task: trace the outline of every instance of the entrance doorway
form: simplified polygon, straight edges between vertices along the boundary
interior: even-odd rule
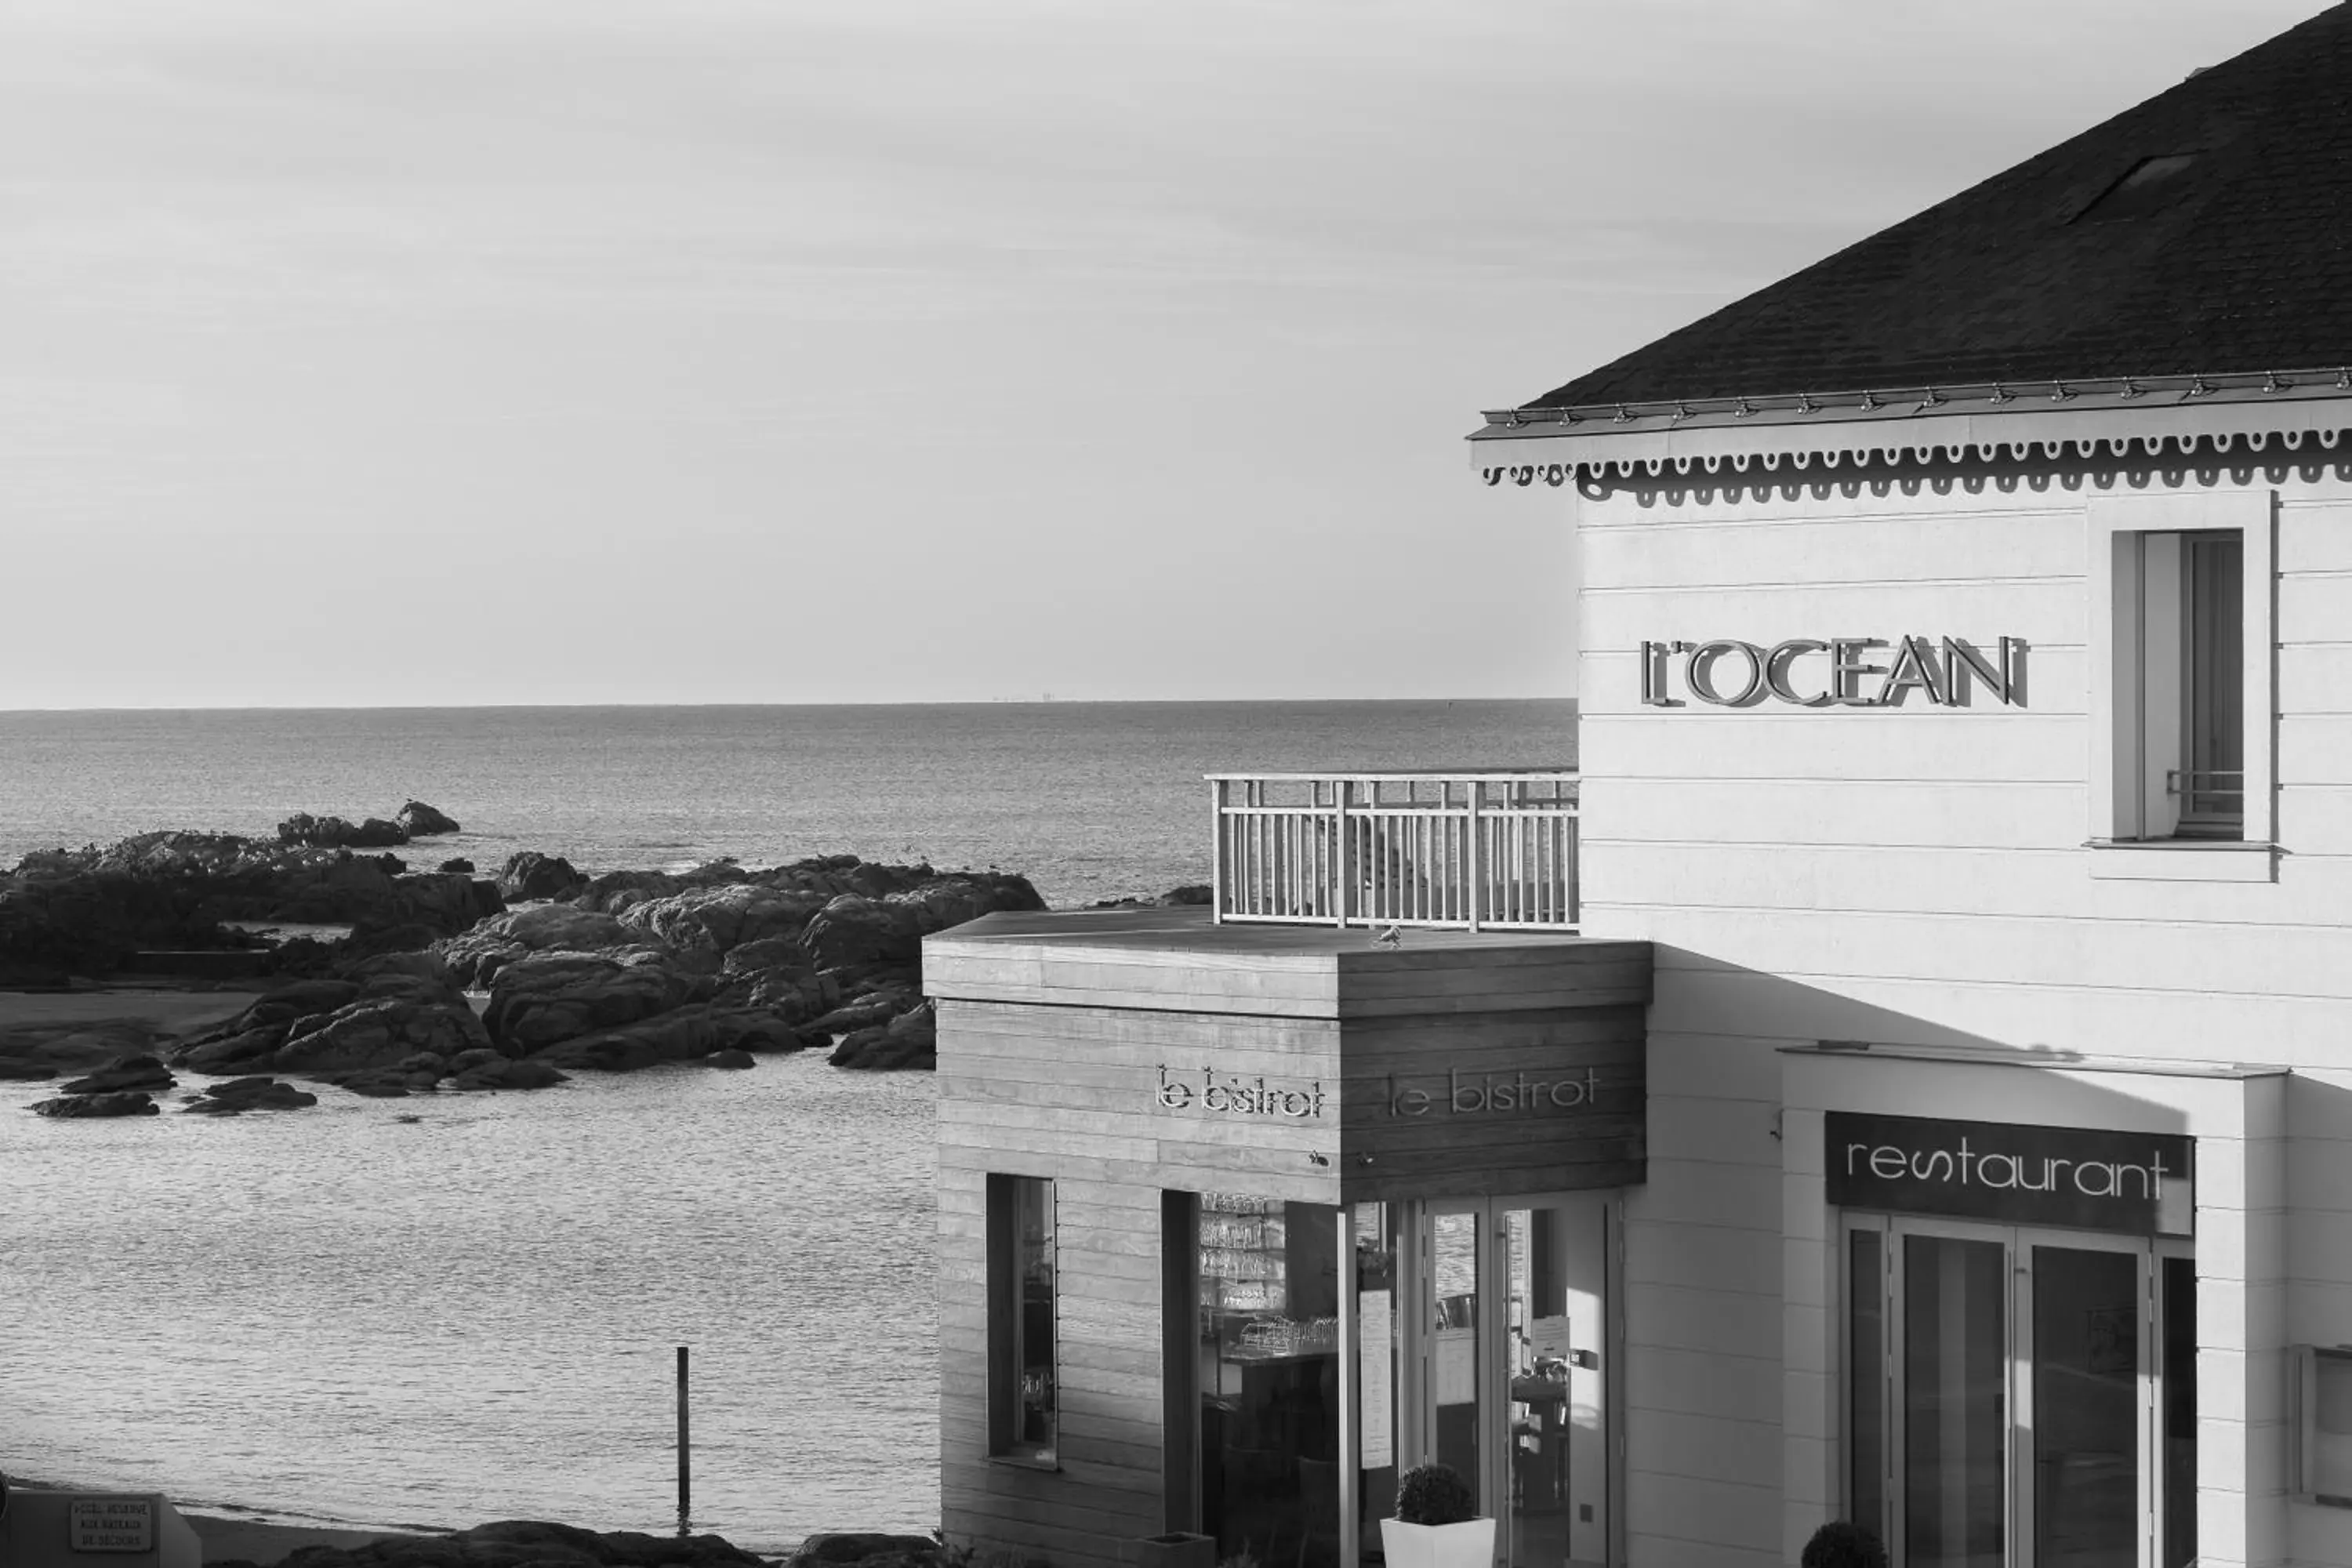
[[[2186,1242],[2095,1233],[1850,1214],[1845,1229],[1848,1517],[1878,1527],[1896,1568],[2186,1568],[2195,1556],[2194,1266]]]
[[[1358,1267],[1358,1383],[1360,1422],[1358,1539],[1364,1562],[1381,1561],[1380,1519],[1392,1512],[1398,1476],[1427,1460],[1448,1464],[1477,1490],[1482,1511],[1496,1518],[1499,1568],[1562,1568],[1609,1562],[1612,1483],[1607,1393],[1616,1361],[1611,1343],[1611,1208],[1605,1197],[1587,1194],[1358,1205],[1354,1215]]]

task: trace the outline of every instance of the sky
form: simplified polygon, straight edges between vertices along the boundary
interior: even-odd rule
[[[1481,486],[1462,441],[1482,411],[1525,400],[1969,184],[2326,7],[2311,0],[0,0],[0,708],[1574,696],[1573,543],[1561,492]]]

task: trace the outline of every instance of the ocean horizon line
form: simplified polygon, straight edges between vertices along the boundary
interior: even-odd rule
[[[1225,708],[1294,705],[1340,706],[1422,706],[1455,704],[1579,704],[1577,696],[1499,697],[1455,695],[1440,697],[1337,697],[1295,696],[1237,698],[1017,698],[949,700],[829,700],[759,702],[670,702],[665,701],[282,704],[37,707],[0,708],[0,719],[37,716],[152,714],[509,712],[671,710],[751,711],[864,709],[1109,708]]]

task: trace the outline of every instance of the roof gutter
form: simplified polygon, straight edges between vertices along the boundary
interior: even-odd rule
[[[2161,456],[2168,446],[2185,458],[2209,437],[2225,450],[2241,436],[2258,452],[2277,434],[2298,448],[2306,432],[2332,449],[2340,432],[2352,428],[2352,372],[2336,369],[1879,389],[1854,393],[1489,411],[1486,427],[1469,436],[1472,464],[1491,484],[1541,477],[1555,484],[1580,467],[1687,472],[1695,459],[1711,472],[1727,458],[1744,471],[1751,456],[1776,469],[1786,458],[1801,469],[1818,457],[1826,464],[1948,460],[2062,455],[2070,443],[2081,457]]]

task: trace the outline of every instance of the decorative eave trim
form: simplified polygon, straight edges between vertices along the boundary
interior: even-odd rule
[[[1602,480],[1751,471],[1948,462],[2209,455],[2264,451],[2275,437],[2292,452],[2312,437],[2330,450],[2352,426],[2352,373],[2328,371],[1894,390],[1826,397],[1811,395],[1591,409],[1501,411],[1470,438],[1472,465],[1489,484]]]

